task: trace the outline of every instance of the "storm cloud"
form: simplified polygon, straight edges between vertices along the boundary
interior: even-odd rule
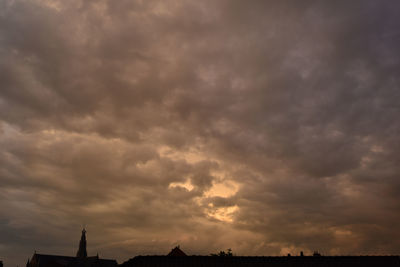
[[[81,228],[85,224],[88,232],[88,253],[122,261],[139,254],[165,254],[176,244],[189,254],[208,254],[231,248],[236,255],[284,255],[317,250],[326,255],[359,254],[400,254],[400,186],[400,61],[400,3],[396,1],[237,1],[233,0],[207,1],[100,1],[0,0],[0,256],[6,266],[21,264],[36,251],[47,254],[75,255]]]

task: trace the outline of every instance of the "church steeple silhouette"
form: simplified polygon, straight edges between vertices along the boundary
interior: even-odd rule
[[[81,237],[79,245],[79,249],[77,253],[76,257],[81,258],[85,258],[87,257],[86,242],[86,232],[85,228],[83,228]]]

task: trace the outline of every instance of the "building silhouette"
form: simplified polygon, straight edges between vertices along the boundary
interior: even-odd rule
[[[81,240],[80,238],[79,248],[76,257],[81,258],[85,258],[87,257],[86,242],[86,232],[85,227],[82,231]]]
[[[177,246],[170,251],[168,255],[164,256],[137,256],[119,265],[115,260],[109,259],[100,259],[98,255],[88,257],[87,254],[86,230],[83,228],[78,250],[75,257],[39,254],[35,252],[31,259],[27,262],[26,267],[294,267],[298,266],[317,267],[331,266],[352,267],[400,267],[400,256],[323,256],[316,250],[312,256],[305,255],[302,251],[299,256],[269,256],[234,256],[230,253],[213,254],[210,256],[189,256]],[[0,267],[2,267],[2,263],[0,260]]]
[[[181,247],[177,246],[171,250],[171,252],[166,256],[172,256],[177,257],[188,256],[179,248]]]
[[[79,245],[79,248],[77,252],[76,257],[67,256],[51,255],[39,254],[35,252],[31,259],[27,261],[26,267],[117,267],[117,263],[116,260],[108,259],[100,259],[98,255],[89,257],[87,256],[86,241],[86,231],[87,230],[83,229]]]
[[[304,267],[400,267],[400,260],[399,256],[289,256],[264,257],[256,256],[234,256],[230,257],[212,256],[190,256],[182,257],[160,256],[137,256],[121,264],[120,267],[295,267],[299,266]]]
[[[137,256],[121,264],[119,267],[294,267],[298,266],[305,267],[377,267],[400,267],[400,256],[323,256],[316,251],[312,256],[307,256],[302,253],[298,256],[268,256],[223,256],[227,254],[214,254],[211,256],[187,256],[179,247],[175,247],[167,256]]]

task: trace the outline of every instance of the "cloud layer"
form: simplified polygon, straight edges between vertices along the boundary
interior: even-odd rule
[[[230,248],[238,255],[280,255],[318,250],[324,254],[399,254],[400,237],[397,224],[400,219],[400,126],[399,91],[400,4],[396,1],[242,1],[46,1],[1,0],[0,8],[0,254],[6,265],[20,264],[36,250],[41,253],[75,255],[82,225],[87,225],[89,253],[124,261],[137,254],[165,254],[178,243],[188,254],[207,254]]]

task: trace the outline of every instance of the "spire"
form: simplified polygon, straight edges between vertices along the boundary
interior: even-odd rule
[[[86,242],[86,232],[85,228],[83,228],[81,238],[79,245],[79,249],[76,256],[80,258],[85,258],[87,257]]]

